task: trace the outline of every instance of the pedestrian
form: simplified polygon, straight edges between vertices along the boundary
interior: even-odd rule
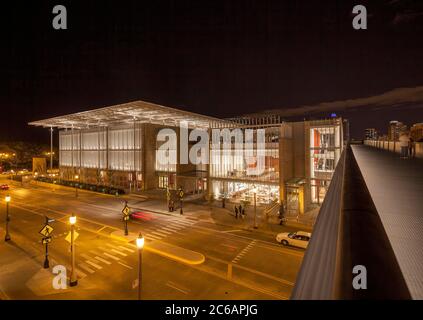
[[[399,156],[403,159],[407,159],[408,158],[409,146],[409,142],[410,140],[408,134],[404,133],[399,137],[400,146],[401,150],[401,156]]]
[[[242,211],[242,206],[240,203],[238,210],[239,208],[239,212],[241,215]]]
[[[235,218],[238,219],[238,209],[236,205],[235,206]]]
[[[245,218],[245,209],[241,207],[241,214],[242,218]]]
[[[414,156],[413,152],[414,142],[412,138],[410,137],[408,148],[408,156],[409,158],[413,158]]]

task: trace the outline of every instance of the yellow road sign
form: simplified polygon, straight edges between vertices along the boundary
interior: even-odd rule
[[[51,242],[52,238],[50,237],[46,237],[42,239],[42,244],[47,244]]]
[[[71,243],[71,232],[69,232],[65,239],[67,242]],[[79,234],[77,231],[74,231],[74,241],[78,238]]]
[[[126,216],[129,215],[130,211],[130,208],[127,206],[125,206],[123,210],[122,209],[122,213]]]
[[[38,232],[45,237],[49,237],[49,236],[52,232],[54,229],[53,227],[47,224]]]
[[[182,198],[184,195],[184,193],[181,189],[179,193],[180,198]]]
[[[125,215],[123,219],[125,220],[123,221],[128,221],[130,217],[128,216],[130,215],[126,215],[126,217]]]

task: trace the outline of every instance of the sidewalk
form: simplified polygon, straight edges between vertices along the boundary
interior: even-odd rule
[[[286,232],[287,227],[297,230],[312,231],[312,225],[294,221],[288,221],[285,226],[279,225],[279,220],[271,219],[267,222],[264,221],[263,212],[264,207],[258,207],[256,218],[257,229],[254,228],[254,210],[253,206],[247,206],[245,209],[246,214],[244,218],[235,219],[234,204],[226,203],[226,208],[221,208],[221,202],[216,201],[212,203],[204,202],[204,204],[187,202],[183,203],[183,216],[188,219],[215,224],[232,228],[254,232],[263,233],[274,235],[281,232]],[[180,209],[176,209],[173,213],[167,210],[166,201],[154,199],[155,200],[147,200],[140,202],[133,203],[130,199],[127,204],[134,210],[144,210],[167,215],[180,217]]]

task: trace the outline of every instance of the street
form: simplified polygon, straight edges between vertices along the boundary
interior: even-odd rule
[[[38,186],[3,180],[11,186],[10,190],[1,192],[0,263],[0,292],[5,299],[137,299],[138,256],[134,238],[141,232],[146,242],[143,252],[142,279],[142,299],[288,299],[304,254],[304,250],[288,247],[284,247],[277,243],[272,236],[250,232],[185,216],[172,216],[151,212],[144,213],[140,219],[128,221],[130,235],[127,240],[118,235],[123,231],[122,212],[124,201],[118,197],[83,191],[78,192],[78,198],[72,188]],[[77,217],[76,230],[79,235],[76,241],[76,269],[78,280],[78,286],[60,290],[52,288],[52,280],[55,275],[51,271],[56,264],[66,266],[68,278],[70,274],[70,259],[69,244],[65,239],[70,230],[69,217],[73,212]],[[38,233],[44,225],[46,215],[55,221],[50,224],[54,229],[49,247],[50,269],[43,269],[45,247],[41,243],[42,236]],[[10,227],[11,242],[4,242],[5,203],[3,198],[10,193]],[[144,200],[129,199],[128,206],[142,209]]]

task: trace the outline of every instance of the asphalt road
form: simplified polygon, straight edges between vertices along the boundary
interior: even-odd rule
[[[137,299],[138,255],[134,242],[126,242],[111,237],[112,233],[123,229],[122,214],[123,200],[117,197],[80,191],[76,199],[74,190],[61,188],[55,189],[14,182],[7,193],[11,195],[10,212],[12,219],[10,223],[11,242],[4,243],[4,221],[0,228],[0,292],[4,298],[15,299]],[[155,243],[162,243],[194,251],[205,256],[203,264],[192,265],[146,250],[143,254],[142,299],[285,299],[289,298],[304,252],[300,249],[282,247],[268,236],[186,218],[150,213],[137,220],[129,222],[129,231],[137,234],[141,231],[146,239],[146,248]],[[67,221],[71,213],[75,213],[77,217],[76,266],[79,279],[78,286],[61,290],[53,289],[51,268],[58,264],[66,266],[70,275],[70,261],[69,244],[65,240],[70,228]],[[44,247],[41,243],[42,236],[38,233],[43,226],[46,215],[56,221],[50,224],[54,227],[52,242],[49,246],[50,269],[42,269],[44,258]],[[142,207],[142,200],[130,202],[130,206]],[[0,217],[4,215],[4,201],[1,202]],[[0,195],[3,199],[6,192],[2,191]]]

